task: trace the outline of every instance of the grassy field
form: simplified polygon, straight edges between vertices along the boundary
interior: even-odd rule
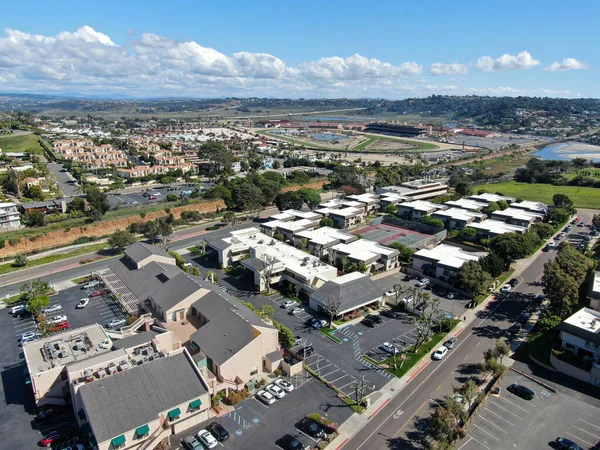
[[[418,141],[411,140],[377,135],[368,134],[364,134],[364,136],[368,137],[368,140],[363,142],[356,146],[351,149],[352,151],[356,151],[364,149],[368,145],[381,141],[389,141],[400,142],[406,144],[413,145],[415,148],[412,150],[422,150],[426,151],[430,150],[434,150],[438,148],[435,144]],[[381,150],[386,152],[390,152],[390,150]],[[373,149],[372,151],[377,151],[377,149]]]
[[[476,191],[482,189],[490,193],[500,192],[504,195],[522,198],[527,200],[543,202],[548,204],[552,204],[552,198],[554,194],[559,193],[569,196],[573,201],[575,208],[581,208],[600,209],[600,189],[587,187],[567,186],[556,186],[548,184],[536,184],[520,183],[512,181],[508,182],[477,186],[475,188]]]
[[[18,135],[0,136],[0,147],[3,152],[26,152],[38,154],[42,154],[43,150],[39,144],[37,135],[33,134],[28,134],[24,135]]]
[[[513,173],[515,169],[519,168],[526,164],[531,157],[529,153],[510,155],[504,157],[484,160],[478,160],[476,159],[465,164],[466,165],[463,166],[482,170],[487,175],[496,175],[502,173]]]

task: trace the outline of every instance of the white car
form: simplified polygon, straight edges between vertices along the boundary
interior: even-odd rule
[[[275,384],[269,384],[265,389],[271,394],[277,398],[277,399],[281,399],[285,396],[285,392]]]
[[[388,342],[385,342],[379,346],[380,349],[387,353],[392,354],[396,353],[398,350],[396,346]]]
[[[268,392],[264,390],[261,390],[256,393],[256,397],[261,401],[266,404],[269,405],[273,404],[276,400],[274,396]]]
[[[21,304],[19,305],[13,306],[11,309],[11,314],[15,314],[20,313],[26,310],[27,308],[26,304]]]
[[[305,311],[304,310],[302,307],[296,307],[291,310],[290,309],[290,314],[297,315],[295,314],[299,314]]]
[[[407,303],[407,304],[412,302],[414,299],[414,297],[412,295],[408,295],[403,298],[403,302]]]
[[[59,304],[53,304],[44,309],[43,312],[45,315],[60,311],[63,309],[61,305]]]
[[[100,285],[100,281],[96,280],[89,282],[83,285],[83,289],[89,289],[97,286]]]
[[[114,328],[125,325],[126,324],[126,320],[124,319],[112,319],[107,322],[107,328]]]
[[[424,278],[420,280],[416,283],[416,286],[420,287],[424,287],[430,283],[430,280],[426,278]]]
[[[441,346],[433,353],[432,358],[435,360],[441,360],[448,352],[448,348],[444,346]]]
[[[203,446],[210,449],[216,447],[218,444],[218,442],[214,436],[208,431],[203,429],[198,432],[196,436]]]
[[[511,286],[510,284],[506,284],[501,288],[501,292],[506,293],[510,292],[511,288]]]
[[[282,308],[286,308],[286,309],[296,304],[296,302],[292,300],[285,300],[281,305]]]
[[[46,320],[48,324],[56,324],[68,321],[68,319],[66,315],[58,315]]]
[[[112,341],[109,339],[105,339],[98,344],[100,348],[107,349],[111,349],[112,347]]]
[[[386,292],[385,293],[384,295],[388,297],[393,297],[395,296],[397,292],[393,289],[391,289]]]
[[[185,263],[183,264],[184,266],[185,267],[190,269],[193,268],[193,264],[190,262]]]
[[[77,309],[81,309],[86,307],[89,303],[90,299],[88,298],[82,298],[78,304],[76,306]]]
[[[294,390],[294,387],[291,383],[284,379],[278,379],[274,381],[275,386],[276,385],[283,390],[288,393]]]
[[[23,342],[29,341],[34,338],[38,338],[42,335],[38,332],[34,331],[28,331],[30,332],[23,333],[20,338],[20,341]]]

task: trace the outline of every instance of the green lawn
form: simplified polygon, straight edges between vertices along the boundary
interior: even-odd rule
[[[27,152],[31,153],[42,154],[43,150],[39,144],[37,135],[33,134],[28,134],[24,135],[18,135],[0,136],[0,148],[5,152]]]
[[[585,208],[596,209],[600,207],[600,189],[587,187],[567,186],[556,186],[548,184],[535,184],[521,183],[514,181],[508,182],[476,186],[475,190],[484,190],[492,193],[499,192],[504,195],[522,198],[527,200],[545,202],[543,203],[552,204],[552,196],[557,193],[565,194],[571,198],[576,208]]]

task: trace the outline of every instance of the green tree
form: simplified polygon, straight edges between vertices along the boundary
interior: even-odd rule
[[[282,324],[278,322],[274,321],[273,325],[278,329],[279,343],[283,349],[288,349],[292,348],[295,344],[295,336],[291,329]]]
[[[401,264],[406,265],[410,265],[412,262],[413,255],[415,252],[415,250],[399,242],[394,242],[388,246],[399,251],[398,259]]]
[[[43,201],[44,199],[44,195],[40,186],[34,185],[32,185],[27,188],[25,192],[25,196],[34,200],[39,201]]]
[[[505,263],[505,268],[508,268],[513,261],[528,256],[531,249],[527,245],[526,240],[522,234],[512,233],[507,233],[494,237],[490,242],[490,249],[503,259]]]
[[[135,236],[130,232],[126,230],[119,230],[111,234],[108,240],[108,244],[119,253],[123,251],[126,247],[136,242]]]
[[[279,232],[275,232],[277,233],[274,233],[273,238],[279,241],[283,242],[284,238],[285,238],[283,234]]]
[[[44,213],[39,210],[31,210],[23,215],[23,221],[26,226],[31,227],[39,227],[44,226],[46,218]]]
[[[302,198],[298,192],[291,191],[278,194],[274,202],[278,209],[282,211],[289,209],[302,209],[304,202]]]
[[[547,219],[549,223],[556,224],[561,224],[565,222],[569,219],[571,215],[570,211],[564,208],[556,207],[550,207],[547,213]]]
[[[26,255],[20,254],[15,257],[13,265],[16,267],[24,267],[27,265],[28,261]]]
[[[594,214],[592,221],[592,224],[596,229],[600,229],[600,215],[598,214]]]
[[[489,252],[486,256],[480,259],[479,262],[483,270],[487,272],[494,278],[498,277],[504,272],[505,268],[505,262],[500,256],[493,252]]]
[[[496,202],[500,210],[506,210],[508,207],[509,209],[509,204],[504,200],[498,200],[500,201]]]
[[[553,195],[553,205],[558,208],[562,208],[570,212],[573,212],[573,202],[567,195],[558,193]]]
[[[491,275],[487,272],[485,272],[478,261],[466,261],[459,270],[457,277],[457,281],[460,288],[474,295],[480,292],[484,289],[491,283],[492,279]]]
[[[324,217],[326,218],[321,219],[319,223],[319,226],[322,227],[334,227],[335,223],[333,219],[328,217]]]
[[[468,181],[464,180],[459,182],[458,183],[455,188],[456,193],[460,195],[462,197],[471,195],[473,191],[472,187]]]
[[[319,192],[315,189],[309,188],[303,188],[298,191],[300,196],[304,202],[308,206],[311,211],[317,207],[321,201],[321,196]]]
[[[486,215],[491,216],[492,213],[501,209],[498,203],[494,202],[490,202],[487,207],[483,209],[483,211]]]
[[[280,161],[276,160],[273,163],[272,168],[276,170],[280,169],[281,168],[281,164]]]
[[[467,227],[462,230],[460,234],[462,239],[465,241],[470,242],[475,242],[476,236],[477,234],[475,229],[470,227]]]
[[[202,144],[198,152],[199,158],[210,161],[212,163],[208,170],[210,176],[217,176],[223,172],[228,173],[231,171],[231,166],[234,160],[232,152],[224,145],[220,142],[215,140],[208,140]]]
[[[48,295],[43,294],[41,295],[37,295],[31,298],[27,302],[27,310],[31,313],[33,317],[37,317],[41,315],[42,311],[49,305],[50,299]]]
[[[48,294],[51,290],[49,283],[45,281],[39,279],[35,279],[22,284],[20,288],[21,299],[26,302],[32,298],[37,296],[44,295]]]
[[[554,228],[550,224],[538,222],[531,225],[530,230],[535,233],[539,236],[541,240],[546,240],[550,238],[554,233]]]
[[[236,225],[237,221],[237,217],[235,213],[231,211],[227,211],[223,216],[223,220],[227,222],[229,226],[233,227]]]
[[[537,330],[541,333],[545,333],[559,326],[563,322],[560,316],[545,314],[538,322],[537,326]]]
[[[265,204],[272,204],[277,196],[281,191],[281,185],[275,181],[266,179],[261,179],[258,184],[259,187],[263,195],[264,200]]]
[[[306,238],[302,238],[300,241],[300,249],[304,251],[306,251],[308,248],[308,239]]]
[[[434,218],[430,216],[424,215],[419,218],[420,223],[428,225],[439,228],[444,228],[444,222],[440,219]]]
[[[264,197],[259,187],[253,184],[244,182],[235,186],[232,191],[232,200],[239,209],[243,211],[252,210],[259,207],[265,203]]]
[[[169,194],[166,195],[166,201],[171,202],[177,201],[178,199],[178,197],[174,194],[169,193]]]
[[[385,211],[387,214],[394,215],[397,213],[398,207],[397,205],[391,203],[385,207]]]
[[[477,391],[477,385],[474,380],[470,378],[464,383],[458,387],[453,387],[453,391],[458,394],[462,397],[467,408],[469,407],[475,398]]]
[[[67,207],[67,211],[68,213],[75,212],[84,212],[85,208],[85,201],[80,197],[74,197]]]
[[[87,202],[93,210],[100,212],[103,216],[110,208],[110,206],[107,195],[106,193],[100,191],[96,186],[90,185],[86,185],[84,188],[84,194],[85,192]]]
[[[257,311],[260,316],[269,318],[273,316],[275,312],[273,306],[269,305],[263,305]]]

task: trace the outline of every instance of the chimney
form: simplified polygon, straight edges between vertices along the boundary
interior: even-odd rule
[[[67,212],[67,207],[66,200],[62,199],[61,200],[61,210],[63,214]]]

